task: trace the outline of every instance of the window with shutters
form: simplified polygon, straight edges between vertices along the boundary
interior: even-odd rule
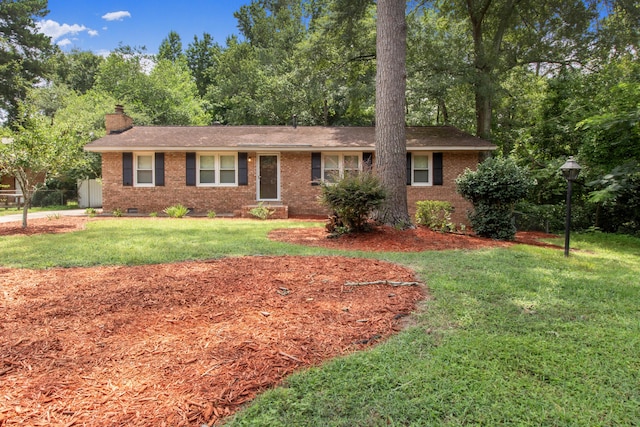
[[[134,154],[134,179],[135,177],[134,185],[139,187],[150,186],[154,186],[154,153],[145,153],[143,154]]]
[[[345,154],[325,153],[322,158],[322,179],[326,182],[336,182],[343,177],[360,173],[362,166],[361,157],[362,159],[362,154],[351,153]]]
[[[428,154],[413,154],[412,159],[412,184],[417,186],[422,185],[431,185],[431,170],[430,166],[431,162],[431,156]]]
[[[238,169],[237,164],[237,158],[235,154],[207,153],[202,153],[197,156],[197,164],[196,168],[197,174],[197,186],[236,186],[238,181],[237,174]]]

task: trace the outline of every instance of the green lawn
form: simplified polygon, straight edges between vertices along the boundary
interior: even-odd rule
[[[640,425],[640,238],[597,234],[572,235],[573,253],[565,259],[562,250],[518,245],[507,249],[429,252],[407,254],[344,252],[350,256],[374,257],[403,264],[415,269],[426,283],[433,298],[423,303],[413,318],[413,326],[370,351],[335,360],[289,377],[282,386],[266,393],[227,424],[231,426],[397,426],[464,425],[599,426]],[[313,226],[319,223],[305,222],[238,220],[117,220],[92,221],[85,231],[68,234],[1,238],[0,257],[3,266],[40,268],[57,266],[154,263],[241,255],[318,254],[340,253],[267,241],[266,234],[272,228]]]

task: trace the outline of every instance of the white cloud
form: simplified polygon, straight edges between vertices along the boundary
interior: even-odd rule
[[[72,41],[70,39],[66,38],[57,42],[57,46],[58,45],[62,47],[67,46],[72,44]]]
[[[55,21],[51,20],[43,20],[36,23],[39,32],[44,34],[50,37],[54,42],[60,38],[69,34],[74,35],[84,31],[92,31],[83,25],[75,24],[71,25],[67,24],[61,24]]]
[[[130,18],[131,14],[127,11],[119,11],[115,12],[109,12],[102,16],[102,20],[103,19],[107,21],[119,21],[124,19],[125,18]]]
[[[88,30],[88,32],[89,36],[94,37],[99,35],[98,31],[96,30]]]

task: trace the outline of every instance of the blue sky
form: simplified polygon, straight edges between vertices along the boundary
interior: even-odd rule
[[[97,54],[107,54],[120,44],[139,47],[146,46],[148,53],[157,53],[159,44],[173,30],[179,34],[185,49],[196,35],[201,39],[204,32],[210,33],[218,44],[225,45],[227,36],[238,33],[236,20],[233,15],[242,5],[250,3],[250,0],[186,0],[180,1],[158,0],[48,0],[49,15],[39,20],[40,31],[52,37],[54,43],[58,44],[65,52],[74,48],[91,51]]]

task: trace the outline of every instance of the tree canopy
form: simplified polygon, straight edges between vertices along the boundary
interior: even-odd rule
[[[11,118],[16,115],[19,102],[25,97],[29,88],[46,75],[47,69],[46,59],[54,50],[50,38],[39,32],[34,18],[44,17],[47,13],[47,0],[25,0],[9,1],[1,0],[0,5],[0,108],[5,109]]]

